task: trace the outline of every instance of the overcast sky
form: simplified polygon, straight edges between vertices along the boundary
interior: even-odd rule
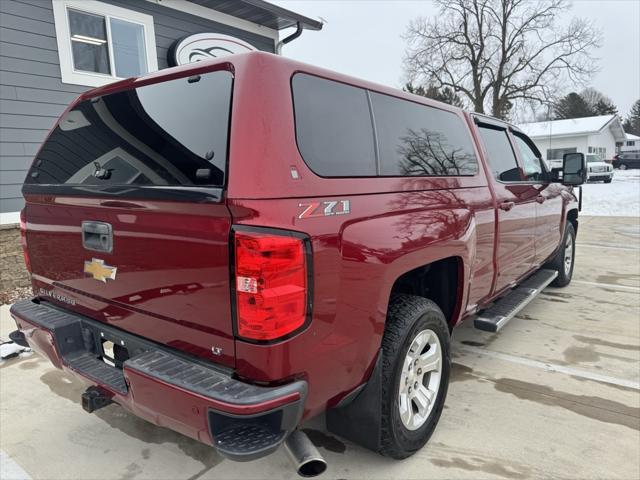
[[[401,87],[403,78],[402,60],[405,49],[405,41],[401,38],[410,20],[418,16],[432,16],[438,13],[435,7],[429,0],[271,0],[276,4],[313,18],[322,17],[327,22],[320,32],[305,31],[302,36],[284,47],[282,55],[337,71],[395,87]],[[592,86],[611,97],[622,115],[626,116],[635,100],[640,99],[640,0],[576,0],[568,15],[591,19],[602,30],[604,38],[602,47],[596,53],[601,69],[592,79]]]

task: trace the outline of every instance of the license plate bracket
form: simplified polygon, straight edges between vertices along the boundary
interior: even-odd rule
[[[128,350],[125,341],[103,331],[100,331],[100,337],[101,357],[104,362],[111,366],[122,369],[124,361],[130,358]]]

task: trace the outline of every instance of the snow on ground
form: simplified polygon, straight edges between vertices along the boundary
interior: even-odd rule
[[[581,215],[590,216],[630,216],[640,218],[640,169],[632,169],[623,171],[615,169],[613,181],[609,184],[599,182],[595,183],[589,183],[582,186],[583,199]]]
[[[0,359],[12,358],[17,356],[27,348],[18,345],[13,342],[6,342],[1,344],[0,345]]]

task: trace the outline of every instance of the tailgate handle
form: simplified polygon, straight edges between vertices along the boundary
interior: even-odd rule
[[[102,222],[86,221],[82,221],[82,233],[83,245],[85,249],[96,251],[111,253],[113,249],[113,238],[112,227],[110,224]]]

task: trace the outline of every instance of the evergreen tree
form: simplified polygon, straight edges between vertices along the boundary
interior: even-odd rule
[[[420,86],[416,87],[411,83],[407,83],[403,89],[405,91],[414,94],[422,96],[427,96],[424,87]]]
[[[575,92],[572,92],[559,100],[554,107],[555,119],[566,119],[586,117],[594,115],[593,111],[585,101],[582,96]]]
[[[439,89],[433,85],[429,85],[426,89],[422,86],[415,87],[411,83],[407,83],[404,88],[405,91],[411,93],[429,98],[458,107],[463,108],[464,106],[462,99],[450,87],[446,87]]]
[[[630,112],[628,116],[623,125],[625,132],[635,135],[640,136],[640,99],[634,103]]]
[[[586,88],[580,94],[573,92],[564,97],[557,102],[554,108],[555,119],[577,118],[602,115],[610,115],[618,113],[617,108],[611,99],[596,89],[590,88]]]
[[[604,115],[617,114],[618,112],[616,106],[604,100],[599,100],[593,108],[594,115]]]

